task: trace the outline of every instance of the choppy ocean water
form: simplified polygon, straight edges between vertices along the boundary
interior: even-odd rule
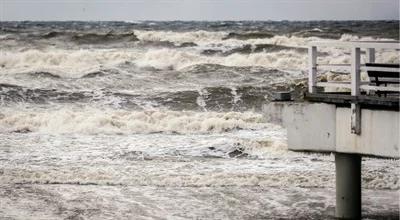
[[[314,40],[379,40],[398,39],[398,21],[342,22],[321,21],[317,22],[156,22],[0,22],[0,217],[7,219],[326,219],[333,218],[335,201],[333,155],[295,153],[287,150],[285,128],[265,122],[261,110],[262,105],[270,101],[272,92],[279,89],[295,90],[296,98],[300,100],[306,77],[307,43]],[[399,163],[395,160],[363,158],[363,215],[369,219],[398,219],[399,205]],[[350,58],[348,51],[328,47],[320,52],[320,62],[331,63],[349,62]],[[377,51],[377,61],[398,62],[399,52]],[[345,77],[334,72],[325,72],[325,78]]]

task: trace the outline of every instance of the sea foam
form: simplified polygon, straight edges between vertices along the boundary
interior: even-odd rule
[[[275,68],[283,70],[290,70],[307,71],[307,55],[295,48],[305,48],[310,41],[319,39],[314,37],[306,38],[282,36],[275,36],[271,38],[242,40],[232,39],[222,40],[223,34],[203,31],[183,33],[152,32],[138,32],[139,38],[146,40],[170,40],[174,42],[183,43],[189,41],[211,43],[207,47],[201,46],[193,48],[136,48],[114,49],[56,49],[52,48],[39,50],[35,49],[27,49],[22,51],[4,50],[0,54],[0,64],[1,74],[10,74],[41,71],[48,72],[64,77],[78,78],[90,72],[97,71],[102,68],[114,68],[123,63],[130,63],[139,67],[149,67],[164,70],[181,70],[187,67],[200,64],[214,64],[237,67],[250,66],[258,66],[268,68]],[[284,50],[266,52],[261,51],[248,54],[234,53],[227,55],[210,55],[202,54],[202,48],[212,48],[223,51],[248,45],[259,45],[261,44],[287,46]],[[326,53],[319,56],[319,63],[350,63],[349,51],[336,48],[320,48],[321,53]],[[399,52],[377,51],[376,62],[396,63],[399,58]],[[367,40],[371,38],[361,38],[343,34],[342,41],[346,41],[354,39]]]
[[[79,109],[65,107],[61,109],[49,110],[29,110],[17,111],[10,109],[2,110],[0,116],[0,132],[36,132],[52,134],[72,133],[95,134],[119,134],[156,133],[160,132],[171,133],[191,134],[198,133],[202,134],[213,133],[220,133],[240,129],[260,129],[269,125],[263,122],[262,115],[249,112],[242,113],[236,112],[228,112],[222,113],[212,112],[168,111],[157,110],[149,111],[134,111],[107,109],[101,109],[90,107]]]

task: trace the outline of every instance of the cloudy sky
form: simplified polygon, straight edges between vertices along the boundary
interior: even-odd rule
[[[0,20],[122,20],[126,21],[145,20],[365,20],[388,19],[399,19],[399,0],[0,0]]]

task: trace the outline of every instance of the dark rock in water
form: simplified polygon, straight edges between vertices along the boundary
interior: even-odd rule
[[[181,44],[180,43],[179,47],[192,47],[199,46],[195,43],[191,42],[185,42]]]
[[[234,158],[241,158],[249,156],[247,155],[249,154],[245,153],[243,148],[236,148],[236,149],[228,153],[229,157]]]
[[[213,147],[208,147],[209,150],[215,150],[217,148]]]
[[[259,32],[243,33],[239,33],[231,32],[224,38],[223,39],[223,40],[230,39],[237,39],[241,40],[254,39],[271,38],[274,37],[274,34],[266,32]]]

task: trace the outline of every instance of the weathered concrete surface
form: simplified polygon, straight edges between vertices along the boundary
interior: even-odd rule
[[[346,219],[361,219],[361,207],[362,203],[361,188],[361,156],[357,154],[349,154],[335,153],[336,179],[336,203],[335,216],[339,218]]]
[[[374,155],[388,156],[389,157],[395,156],[399,157],[399,116],[399,112],[393,111],[372,110],[364,109],[361,110],[361,135],[351,134],[349,124],[351,113],[348,108],[337,108],[336,115],[336,151],[340,152],[355,153],[366,153]]]
[[[356,135],[351,133],[350,108],[337,107],[333,104],[313,103],[272,102],[263,107],[264,114],[267,120],[273,123],[279,123],[286,127],[288,131],[288,147],[292,150],[297,150],[327,152],[354,153],[379,156],[385,157],[400,158],[399,152],[400,132],[399,125],[400,119],[398,111],[378,110],[362,109],[361,116],[361,135]]]

